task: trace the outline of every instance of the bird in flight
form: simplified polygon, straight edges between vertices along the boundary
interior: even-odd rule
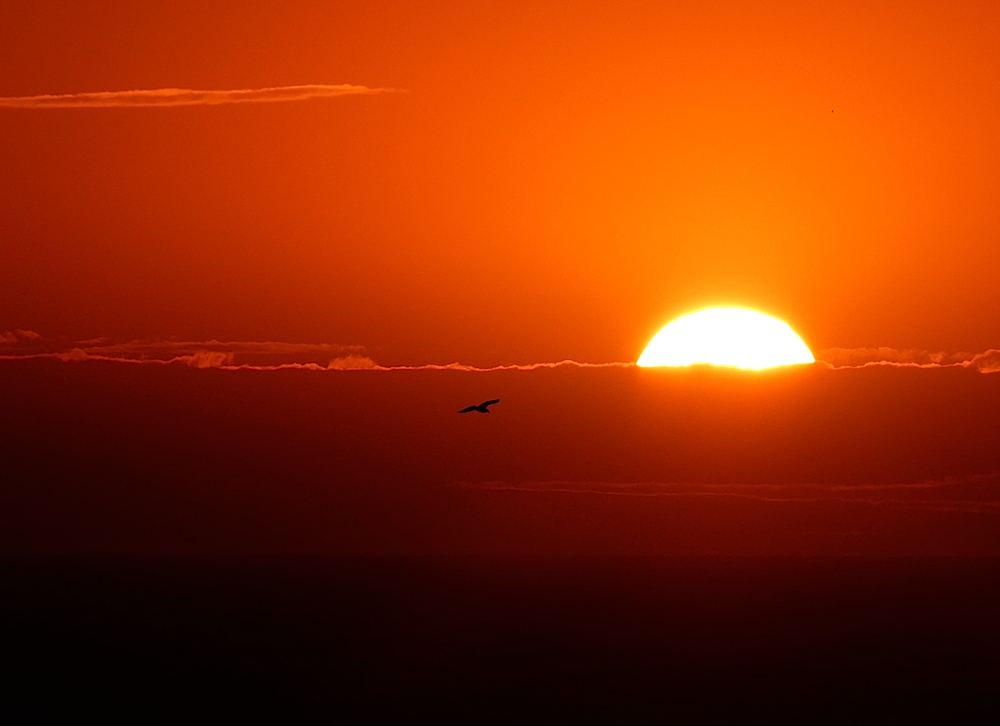
[[[492,400],[486,401],[477,405],[471,405],[459,411],[458,413],[467,413],[472,412],[489,413],[488,407],[494,404],[499,403],[500,399],[494,399]]]

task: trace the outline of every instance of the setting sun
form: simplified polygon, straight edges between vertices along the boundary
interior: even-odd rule
[[[738,308],[711,308],[684,316],[664,327],[649,343],[636,363],[642,367],[665,366],[684,366],[699,363],[731,366],[757,370],[776,366],[814,362],[814,357],[800,337],[785,323],[759,312]]]

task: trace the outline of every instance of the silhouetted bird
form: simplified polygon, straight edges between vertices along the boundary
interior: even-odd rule
[[[469,406],[459,411],[458,413],[467,413],[472,412],[489,413],[488,406],[499,403],[500,399],[494,399],[475,405]]]

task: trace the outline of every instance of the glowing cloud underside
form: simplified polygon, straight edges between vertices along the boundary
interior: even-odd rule
[[[737,308],[711,308],[687,315],[669,324],[653,337],[636,363],[642,367],[665,366],[685,366],[698,363],[733,366],[741,368],[758,370],[776,366],[815,362],[812,353],[799,336],[785,323],[759,312]]]

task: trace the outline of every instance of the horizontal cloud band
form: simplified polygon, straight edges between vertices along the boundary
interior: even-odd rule
[[[384,366],[367,356],[362,346],[321,343],[292,343],[269,341],[186,341],[140,340],[118,343],[101,338],[70,343],[47,340],[33,330],[17,330],[0,332],[0,360],[48,358],[67,362],[94,361],[159,364],[184,364],[198,368],[218,368],[230,370],[274,370],[291,368],[313,370],[404,370],[481,371],[530,370],[568,366],[587,368],[630,367],[633,363],[581,363],[569,360],[565,361],[478,367],[458,363]]]
[[[957,353],[938,352],[912,349],[901,350],[887,347],[857,349],[833,348],[820,351],[816,356],[817,360],[834,369],[855,368],[874,366],[884,366],[914,368],[971,368],[984,373],[1000,372],[1000,349],[991,349],[978,353],[961,352]]]
[[[348,84],[332,85],[313,84],[251,89],[221,90],[199,90],[175,88],[165,88],[145,90],[111,91],[53,95],[41,95],[10,97],[0,97],[0,107],[11,108],[102,108],[125,107],[167,107],[293,101],[349,95],[367,95],[394,92],[395,89],[377,88]]]
[[[1000,481],[1000,472],[948,479],[897,484],[855,485],[816,484],[707,484],[676,482],[576,482],[572,481],[456,482],[459,487],[469,489],[522,492],[540,494],[607,495],[649,497],[700,498],[708,497],[743,499],[775,504],[830,502],[868,506],[887,506],[919,510],[946,511],[1000,515],[1000,498],[996,489]]]
[[[583,368],[626,368],[635,366],[633,362],[586,363],[569,360],[492,366],[475,366],[458,363],[385,366],[368,357],[363,346],[320,343],[291,343],[268,341],[173,341],[153,340],[116,343],[103,338],[72,342],[47,340],[34,331],[19,329],[0,332],[0,359],[49,358],[66,361],[95,360],[158,364],[179,363],[201,368],[273,370],[283,368],[299,368],[313,370],[429,370],[483,372],[544,369],[568,366]],[[836,370],[881,366],[912,368],[966,368],[985,373],[1000,372],[1000,350],[992,349],[978,353],[951,353],[883,348],[834,349],[821,350],[816,357],[819,365]]]
[[[458,363],[387,366],[380,365],[367,356],[352,354],[332,358],[326,365],[312,362],[295,362],[268,364],[252,363],[235,363],[232,354],[216,351],[199,351],[167,358],[143,358],[107,355],[89,352],[81,348],[75,348],[66,352],[49,352],[0,355],[1,360],[53,359],[65,362],[100,361],[121,363],[165,365],[182,364],[197,368],[215,368],[227,370],[248,370],[267,371],[289,369],[314,370],[427,371],[493,372],[502,371],[526,371],[567,367],[588,368],[629,368],[636,364],[623,362],[601,363],[588,363],[569,360],[527,364],[516,364],[487,367],[478,367]]]

